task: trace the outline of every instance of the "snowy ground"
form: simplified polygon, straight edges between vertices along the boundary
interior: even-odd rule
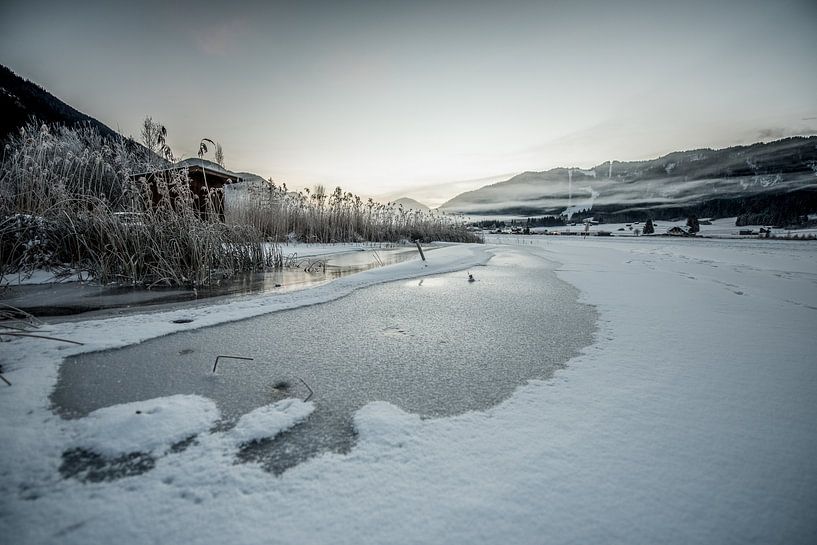
[[[87,420],[64,421],[49,412],[47,398],[61,357],[79,349],[31,340],[3,344],[0,356],[13,387],[0,388],[0,535],[15,543],[582,543],[817,543],[817,363],[817,244],[801,242],[527,237],[519,247],[560,262],[559,277],[581,289],[583,301],[596,305],[601,316],[596,342],[551,380],[531,382],[494,409],[427,421],[384,403],[370,403],[356,414],[359,442],[349,455],[323,455],[274,478],[252,464],[234,464],[236,445],[244,439],[272,435],[308,417],[312,406],[296,401],[255,410],[233,431],[199,434],[198,443],[158,459],[154,470],[111,482],[85,484],[58,476],[61,453],[72,446],[105,445],[116,454],[136,447],[165,453],[178,438],[204,430],[218,416],[207,399],[172,397],[100,410]],[[374,283],[474,266],[489,257],[491,244],[477,247],[450,246],[436,251],[427,264],[411,262],[350,276],[311,290],[206,308],[97,321],[53,324],[50,334],[86,342],[85,350],[117,346],[175,331],[332,299]],[[191,324],[171,324],[178,317],[194,318]]]
[[[731,238],[753,238],[746,235],[740,235],[740,231],[750,231],[754,233],[755,239],[761,228],[769,228],[768,226],[754,225],[739,227],[735,225],[736,217],[715,219],[710,222],[706,221],[700,225],[700,231],[699,236],[706,237]],[[644,222],[631,222],[629,223],[607,223],[596,225],[591,225],[589,232],[593,234],[600,231],[610,232],[615,236],[635,236],[635,231],[643,232]],[[773,236],[778,237],[797,236],[799,237],[817,235],[817,228],[807,228],[792,230],[777,228],[770,228]],[[553,227],[546,228],[538,227],[532,229],[533,233],[554,232],[573,232],[582,233],[586,227],[579,221],[575,226]],[[676,226],[686,229],[686,219],[677,222],[657,220],[654,227],[656,235],[664,234],[671,228]]]

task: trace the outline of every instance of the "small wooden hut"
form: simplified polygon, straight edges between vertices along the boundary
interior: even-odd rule
[[[203,161],[187,160],[171,167],[134,175],[130,178],[137,180],[144,178],[150,186],[154,206],[158,205],[162,197],[158,187],[158,182],[160,178],[169,183],[186,169],[189,186],[194,199],[194,206],[201,218],[206,218],[211,210],[217,215],[219,220],[224,221],[225,217],[224,200],[224,189],[226,185],[243,181],[241,177],[217,166],[210,166]],[[209,193],[212,204],[212,209],[208,208],[207,196]]]

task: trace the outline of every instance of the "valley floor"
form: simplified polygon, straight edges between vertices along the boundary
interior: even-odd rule
[[[0,345],[4,369],[14,387],[0,386],[0,533],[14,543],[589,543],[817,543],[817,362],[817,244],[805,242],[746,240],[675,240],[650,238],[504,237],[476,246],[451,245],[434,251],[427,264],[414,261],[352,275],[312,289],[199,308],[48,326],[50,335],[86,342],[82,348],[21,339]],[[330,300],[376,283],[465,269],[476,273],[499,243],[558,262],[557,276],[579,289],[581,300],[596,307],[600,318],[593,343],[550,379],[530,381],[497,407],[452,417],[425,420],[382,402],[369,403],[355,414],[358,442],[349,454],[327,454],[296,466],[277,477],[250,463],[234,463],[237,442],[283,429],[310,415],[310,403],[285,402],[248,415],[234,431],[206,433],[216,411],[203,397],[154,400],[149,419],[137,420],[126,405],[88,419],[66,421],[50,412],[48,399],[62,358],[73,353],[121,346],[177,331]],[[62,451],[80,443],[122,453],[138,449],[164,449],[190,432],[200,434],[197,444],[159,458],[153,471],[109,482],[85,483],[59,477]],[[173,324],[176,318],[193,319],[189,324]]]

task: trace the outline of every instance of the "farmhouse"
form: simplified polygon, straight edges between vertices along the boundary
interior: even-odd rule
[[[672,236],[692,236],[692,235],[681,227],[677,226],[673,226],[667,231],[667,235]]]

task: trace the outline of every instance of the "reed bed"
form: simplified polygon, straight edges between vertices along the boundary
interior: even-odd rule
[[[193,199],[184,169],[172,171],[155,184],[160,199],[154,203],[153,189],[145,178],[134,178],[147,164],[136,143],[122,139],[114,142],[103,139],[92,129],[29,125],[5,147],[0,172],[0,272],[11,273],[37,268],[62,268],[87,275],[102,283],[114,282],[137,286],[180,285],[192,286],[205,285],[239,272],[261,270],[281,264],[280,248],[268,245],[259,230],[247,225],[228,225],[218,221],[216,213],[200,214],[192,207]],[[207,196],[208,208],[216,200]]]
[[[214,191],[205,196],[205,214],[200,211],[184,168],[165,170],[163,176],[139,176],[145,172],[155,172],[160,159],[129,139],[106,140],[93,129],[29,124],[5,146],[0,171],[0,274],[17,273],[39,268],[77,273],[100,282],[139,286],[176,285],[195,286],[208,285],[240,272],[259,271],[284,265],[279,242],[296,240],[306,242],[398,242],[402,240],[480,242],[477,236],[449,217],[366,201],[338,188],[329,195],[321,187],[295,192],[271,182],[228,190],[224,199]],[[222,221],[214,203],[225,201],[226,221]]]
[[[229,223],[254,226],[271,240],[281,242],[294,240],[306,242],[334,243],[339,242],[382,242],[419,241],[482,242],[478,235],[468,230],[464,224],[445,214],[406,209],[398,205],[376,203],[372,199],[364,200],[338,187],[328,195],[321,186],[296,192],[289,191],[285,184],[279,185],[269,181],[264,183],[242,184],[227,190],[226,203],[226,218]]]

